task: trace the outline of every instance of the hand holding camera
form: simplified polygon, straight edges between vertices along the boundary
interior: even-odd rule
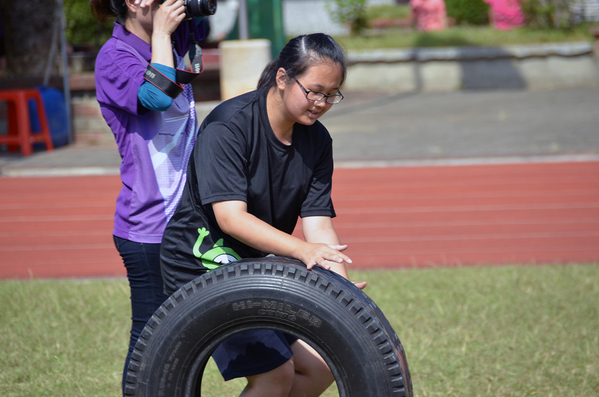
[[[185,8],[186,19],[204,17],[214,15],[216,11],[217,7],[217,0],[182,0]],[[166,3],[169,0],[160,0],[160,4]],[[149,1],[147,0],[140,0],[143,1]]]
[[[162,2],[160,7],[156,11],[153,18],[153,42],[156,38],[156,35],[167,36],[170,40],[170,37],[179,25],[185,18],[186,15],[183,1],[179,0],[167,0]]]
[[[196,18],[204,17],[212,15],[216,12],[217,4],[216,0],[159,0],[160,8],[154,18],[154,31],[160,31],[170,36],[182,20]],[[137,0],[141,9],[150,4],[155,0]]]

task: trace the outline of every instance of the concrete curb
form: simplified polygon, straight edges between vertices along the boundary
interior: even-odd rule
[[[399,167],[457,166],[486,165],[520,164],[549,163],[594,162],[599,162],[599,155],[583,154],[577,155],[533,156],[517,156],[495,157],[433,159],[411,160],[373,160],[335,161],[335,168],[376,168]],[[80,167],[53,167],[47,168],[35,167],[15,167],[2,169],[0,177],[18,178],[37,177],[95,176],[110,175],[119,175],[119,167],[105,167],[84,166]]]
[[[498,47],[475,47],[471,46],[461,47],[424,48],[402,49],[386,49],[354,51],[348,51],[348,61],[350,65],[361,63],[390,63],[419,61],[417,62],[444,61],[487,60],[506,58],[523,59],[527,58],[556,56],[565,57],[588,55],[593,52],[593,45],[586,42],[574,42],[570,43],[554,43],[530,45],[518,45]]]
[[[467,89],[523,89],[542,90],[599,87],[599,63],[591,44],[586,42],[575,42],[495,47],[456,47],[400,49],[388,49],[348,52],[348,76],[344,87],[349,91],[383,90],[387,92],[446,92]]]
[[[439,166],[460,166],[483,165],[525,164],[540,163],[561,163],[584,162],[599,162],[599,155],[566,155],[544,156],[521,156],[462,158],[409,160],[390,160],[386,161],[382,160],[360,161],[343,161],[335,162],[335,168],[375,168],[398,167],[416,167]]]

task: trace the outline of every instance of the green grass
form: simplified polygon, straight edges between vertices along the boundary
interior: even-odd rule
[[[435,47],[468,46],[499,46],[525,44],[534,44],[585,41],[592,43],[594,39],[590,32],[592,25],[585,24],[571,30],[540,30],[530,29],[525,27],[507,31],[500,31],[487,26],[480,27],[468,26],[456,26],[448,28],[444,31],[423,33],[412,29],[387,29],[381,32],[368,33],[358,37],[346,36],[338,36],[334,38],[349,50],[357,50],[387,48]]]
[[[525,266],[457,268],[364,272],[353,272],[353,279],[369,281],[368,293],[383,310],[405,346],[412,373],[416,396],[566,396],[579,397],[599,395],[599,265],[569,265],[565,266]],[[59,281],[0,281],[0,395],[5,397],[40,396],[118,396],[122,363],[127,344],[129,311],[128,288],[125,280]],[[223,385],[213,366],[206,376],[219,385],[210,396],[234,396],[243,383]]]
[[[402,19],[409,18],[411,14],[411,10],[408,4],[403,5],[381,4],[383,5],[372,6],[368,7],[366,11],[367,19],[371,21],[378,18],[383,19],[388,19],[397,18]]]

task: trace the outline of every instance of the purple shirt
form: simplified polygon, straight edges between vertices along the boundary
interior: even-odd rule
[[[120,168],[123,187],[117,199],[113,234],[118,237],[136,242],[147,243],[160,243],[164,230],[180,199],[186,179],[187,164],[194,145],[199,126],[196,118],[195,105],[191,85],[185,85],[185,90],[174,100],[170,108],[164,112],[148,111],[138,104],[138,91],[144,80],[144,73],[151,58],[151,46],[119,25],[115,23],[112,37],[104,44],[97,57],[95,71],[96,93],[102,114],[114,134],[122,160]],[[192,20],[182,23],[175,33],[177,54],[185,55],[191,43],[189,33],[195,26]],[[185,68],[180,55],[178,68]]]

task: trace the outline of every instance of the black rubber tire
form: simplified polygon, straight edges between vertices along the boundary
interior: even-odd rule
[[[361,397],[412,396],[411,378],[404,350],[399,339],[380,309],[367,295],[339,275],[319,267],[308,270],[300,261],[278,257],[241,260],[211,271],[184,286],[172,295],[156,312],[143,330],[131,358],[126,379],[125,395],[140,397],[182,397],[201,396],[201,381],[205,366],[213,351],[221,342],[237,333],[253,329],[275,329],[297,336],[311,345],[325,360],[331,369],[336,381],[340,397]]]

